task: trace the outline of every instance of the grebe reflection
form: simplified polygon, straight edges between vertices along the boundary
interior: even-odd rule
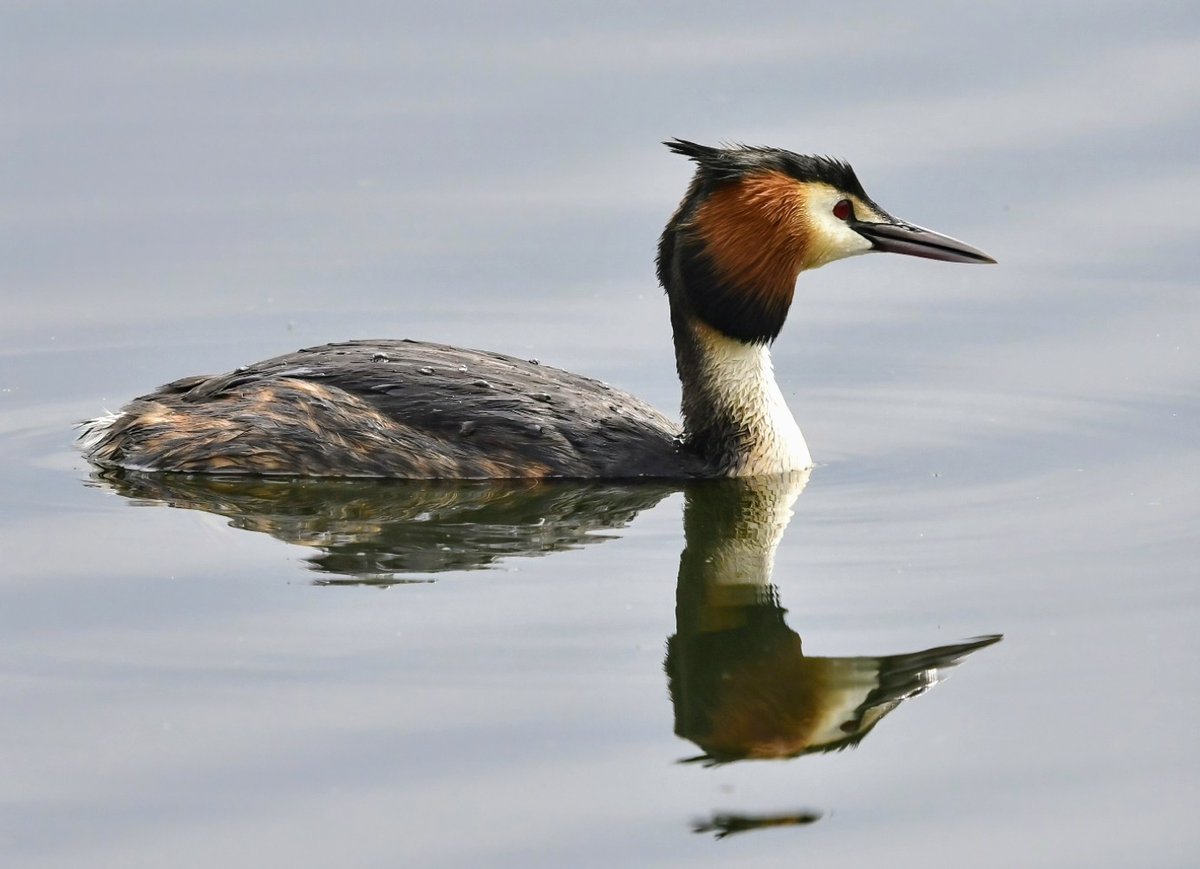
[[[785,759],[857,746],[892,710],[936,684],[944,670],[1001,637],[991,635],[902,654],[842,657],[806,657],[800,635],[789,626],[772,578],[775,554],[809,474],[801,472],[781,476],[696,482],[683,487],[685,540],[676,581],[676,631],[668,638],[665,666],[676,734],[696,745],[702,753],[685,759],[711,766],[750,759]],[[257,531],[317,550],[308,560],[323,584],[391,584],[427,580],[443,571],[485,569],[504,559],[545,554],[611,539],[640,513],[681,488],[677,485],[552,482],[456,483],[377,481],[285,480],[108,474],[99,481],[139,504],[167,504],[221,514],[235,527]],[[770,816],[722,811],[695,823],[693,830],[723,836],[769,827],[807,825],[820,818],[820,811],[793,808]]]

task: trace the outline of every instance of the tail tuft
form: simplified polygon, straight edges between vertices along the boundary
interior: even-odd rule
[[[91,457],[115,422],[120,419],[123,413],[113,413],[109,412],[101,416],[81,422],[77,427],[80,431],[77,440],[77,446],[87,457]]]

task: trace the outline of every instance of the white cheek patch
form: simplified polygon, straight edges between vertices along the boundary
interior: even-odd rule
[[[847,196],[829,185],[812,185],[805,198],[807,223],[809,230],[807,268],[815,268],[836,260],[869,252],[873,249],[872,243],[855,231],[844,221],[836,217],[833,212],[835,205]],[[871,212],[855,200],[851,200],[854,204],[856,214],[864,218]]]

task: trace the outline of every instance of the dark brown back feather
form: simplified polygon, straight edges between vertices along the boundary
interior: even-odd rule
[[[369,340],[319,346],[273,358],[215,377],[181,379],[134,401],[92,448],[89,457],[100,466],[195,472],[431,477],[690,477],[703,473],[702,463],[679,445],[677,426],[640,400],[593,379],[500,354],[413,341]]]

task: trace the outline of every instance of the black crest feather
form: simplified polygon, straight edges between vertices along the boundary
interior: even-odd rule
[[[663,143],[673,152],[693,160],[702,174],[714,182],[732,182],[754,172],[778,171],[804,182],[823,182],[868,201],[870,200],[849,163],[831,157],[803,155],[777,148],[736,144],[725,147],[712,147],[676,138]]]

